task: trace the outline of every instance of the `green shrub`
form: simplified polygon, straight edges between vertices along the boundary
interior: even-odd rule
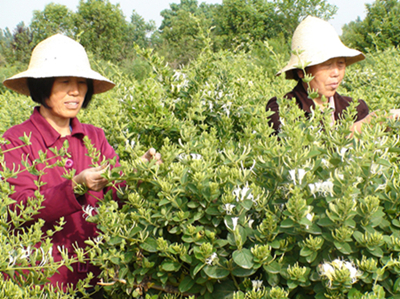
[[[122,191],[122,209],[108,196],[99,204],[98,214],[87,219],[97,223],[101,239],[87,241],[93,262],[102,268],[102,278],[109,298],[155,297],[173,298],[192,296],[208,298],[394,298],[399,295],[400,252],[399,191],[399,123],[383,118],[384,111],[396,106],[396,86],[400,68],[396,68],[398,49],[392,49],[372,55],[363,63],[350,67],[340,93],[366,100],[372,110],[379,108],[378,117],[355,138],[347,138],[355,107],[351,108],[341,125],[330,128],[325,114],[317,114],[307,121],[293,102],[281,98],[295,84],[280,77],[275,78],[249,53],[210,53],[207,49],[187,67],[177,70],[170,68],[161,58],[146,52],[142,53],[154,71],[138,82],[109,65],[101,64],[95,67],[116,82],[116,88],[110,92],[97,96],[89,108],[81,113],[80,119],[104,128],[108,139],[121,157],[121,168],[110,174],[110,179],[124,179],[128,188]],[[265,109],[268,99],[276,95],[280,98],[283,127],[279,136],[272,136]],[[161,152],[164,164],[160,165],[142,163],[140,157],[151,146]],[[281,57],[277,56],[275,70],[282,64]]]

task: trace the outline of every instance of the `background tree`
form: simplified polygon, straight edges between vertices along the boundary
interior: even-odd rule
[[[162,23],[159,29],[160,35],[160,44],[159,51],[166,56],[168,61],[172,62],[176,65],[186,63],[198,55],[204,47],[204,42],[200,36],[201,32],[205,33],[214,25],[213,20],[216,5],[201,3],[199,6],[197,0],[181,0],[180,4],[170,3],[170,9],[166,9],[161,12],[163,19]]]
[[[252,43],[255,41],[262,41],[277,35],[278,26],[275,11],[275,5],[271,2],[263,0],[249,0],[245,1],[239,0],[224,0],[222,5],[219,5],[217,9],[218,12],[216,21],[217,25],[216,30],[217,40],[219,40],[219,47],[221,48],[230,49],[235,48],[239,45]]]
[[[86,50],[92,52],[99,58],[112,61],[121,61],[125,56],[127,51],[126,47],[127,39],[128,25],[119,4],[113,5],[107,0],[91,0],[85,1],[81,0],[77,12],[75,16],[76,36],[79,37],[79,42],[84,46]]]
[[[383,49],[393,46],[398,46],[400,43],[400,21],[399,17],[400,11],[400,2],[397,0],[378,0],[371,4],[366,4],[367,11],[367,15],[363,21],[359,18],[355,21],[351,22],[347,25],[344,24],[342,38],[345,43],[364,52],[368,52],[376,48]]]
[[[8,60],[9,63],[13,63],[17,62],[26,63],[29,61],[31,51],[33,47],[32,38],[32,34],[30,28],[25,26],[24,22],[20,22],[14,30],[11,39]]]
[[[30,27],[32,33],[33,41],[35,45],[46,38],[51,36],[57,33],[61,33],[71,37],[73,37],[74,33],[73,31],[74,27],[74,13],[64,5],[52,3],[46,5],[43,11],[35,10],[33,13],[33,18]]]
[[[131,21],[128,27],[128,40],[134,42],[142,48],[146,48],[149,47],[151,42],[150,37],[157,28],[155,23],[152,19],[150,22],[146,22],[143,17],[138,14],[134,9],[131,16]]]

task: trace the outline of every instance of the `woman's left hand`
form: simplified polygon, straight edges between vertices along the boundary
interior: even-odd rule
[[[388,118],[397,120],[398,119],[400,118],[400,109],[391,109],[389,112],[390,114]]]
[[[108,181],[108,180],[101,175],[108,169],[108,165],[107,164],[103,164],[103,165],[97,167],[91,168],[86,169],[81,172],[72,179],[72,186],[74,189],[77,184],[84,184],[89,190],[96,191],[101,191],[107,185]]]
[[[154,148],[150,148],[141,158],[144,162],[150,162],[152,160],[156,160],[156,164],[160,165],[160,164],[164,163],[163,162],[161,158],[161,154],[157,152]]]

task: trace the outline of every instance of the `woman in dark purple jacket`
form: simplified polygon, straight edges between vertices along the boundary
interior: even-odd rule
[[[327,22],[315,17],[308,16],[299,24],[294,33],[292,40],[292,54],[289,62],[277,75],[285,73],[287,79],[293,79],[299,81],[294,89],[283,97],[290,99],[295,98],[296,102],[300,109],[304,110],[306,116],[310,116],[311,110],[319,110],[331,109],[331,124],[333,125],[342,115],[353,100],[352,98],[339,95],[336,91],[344,78],[346,66],[364,59],[365,57],[361,52],[347,47],[341,42],[334,28]],[[363,100],[358,100],[357,112],[354,125],[349,129],[353,131],[360,131],[362,123],[369,121],[370,118],[368,106]],[[276,133],[279,132],[281,124],[279,113],[279,107],[276,97],[270,99],[267,105],[267,111],[275,112],[269,117],[269,121]],[[304,82],[304,67],[307,74],[314,77],[309,83]],[[309,89],[318,93],[316,98],[311,99],[308,93]]]

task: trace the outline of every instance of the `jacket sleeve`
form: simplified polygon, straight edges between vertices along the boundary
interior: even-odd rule
[[[23,145],[22,141],[15,139],[8,139],[10,144],[1,146],[4,152],[4,160],[7,168],[22,171],[15,177],[6,179],[7,182],[14,187],[14,192],[10,197],[16,201],[10,208],[18,210],[18,204],[28,205],[31,198],[36,198],[35,194],[38,188],[34,182],[41,180],[38,176],[28,172],[22,164],[20,160],[25,159],[31,166],[33,162],[33,156],[30,152],[30,146],[22,146]],[[69,215],[83,209],[73,192],[71,180],[64,180],[60,183],[49,187],[45,185],[39,189],[44,198],[42,205],[42,209],[39,210],[39,214],[32,216],[35,221],[40,218],[48,222],[57,221],[60,217]],[[14,148],[22,145],[15,150]],[[6,150],[11,149],[10,152]]]
[[[119,167],[120,165],[119,161],[119,157],[116,153],[113,147],[109,144],[107,140],[104,132],[102,128],[97,128],[99,131],[97,136],[99,136],[99,140],[101,145],[100,150],[105,159],[112,159],[116,156],[116,163],[114,167]],[[104,193],[106,193],[110,190],[112,190],[114,200],[118,201],[118,197],[117,192],[114,188],[108,187],[104,190]],[[122,182],[117,185],[118,187],[122,187],[126,186],[126,182]]]
[[[275,112],[267,118],[270,126],[271,125],[271,123],[276,135],[279,131],[280,125],[281,125],[279,113],[279,106],[277,102],[277,98],[275,97],[268,101],[266,108],[266,111],[270,111]]]
[[[368,106],[365,101],[360,99],[359,101],[358,99],[359,105],[357,107],[357,112],[356,121],[359,121],[365,118],[369,114],[369,110]]]

